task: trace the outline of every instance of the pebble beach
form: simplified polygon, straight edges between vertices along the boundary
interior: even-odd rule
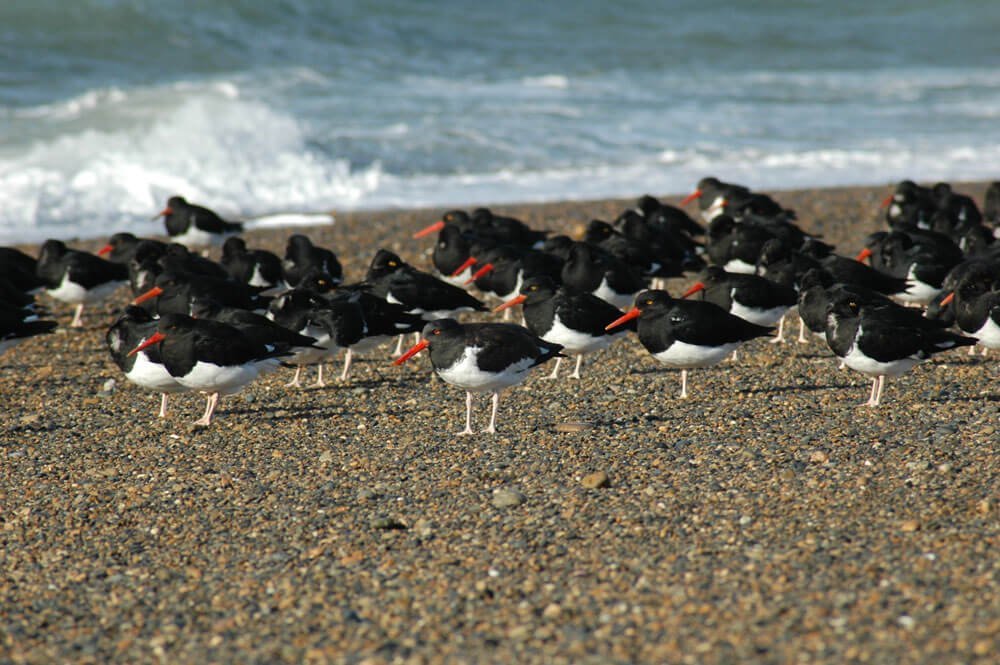
[[[61,323],[56,334],[32,338],[0,358],[0,662],[330,663],[994,663],[1000,660],[1000,387],[998,358],[948,351],[887,383],[882,407],[865,408],[871,380],[837,365],[823,339],[797,344],[794,315],[784,345],[757,340],[742,347],[738,359],[689,373],[690,398],[679,400],[680,374],[657,364],[632,336],[585,360],[581,380],[544,381],[542,371],[502,396],[497,436],[454,437],[463,424],[465,393],[431,377],[426,356],[394,368],[388,346],[357,359],[350,382],[319,388],[285,389],[292,370],[279,371],[222,400],[210,428],[190,427],[205,405],[201,395],[172,396],[167,419],[156,418],[160,397],[127,383],[106,352],[103,333],[129,300],[126,290],[85,314],[85,330],[68,329],[70,307],[41,296]],[[305,229],[265,229],[246,233],[247,244],[281,253],[288,234],[299,231],[338,253],[348,281],[360,280],[376,248],[385,247],[427,270],[432,241],[410,239],[413,232],[439,218],[441,209],[337,214],[334,225]],[[878,204],[892,189],[888,186],[769,192],[843,255],[856,255],[866,234],[884,228]],[[533,226],[579,237],[589,219],[613,219],[632,199],[493,207]],[[474,427],[486,425],[488,397],[476,401]],[[985,183],[955,184],[981,202]],[[676,279],[667,288],[678,296],[694,279]],[[106,238],[69,242],[95,252]]]

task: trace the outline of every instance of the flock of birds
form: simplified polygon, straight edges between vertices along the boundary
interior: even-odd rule
[[[785,316],[798,310],[800,343],[808,330],[823,337],[843,364],[873,378],[868,406],[879,405],[886,377],[897,376],[938,352],[962,346],[1000,347],[1000,182],[989,186],[983,207],[943,182],[927,188],[904,180],[883,203],[887,229],[867,236],[862,253],[851,258],[797,226],[795,214],[764,193],[706,177],[678,208],[645,195],[611,223],[593,220],[580,241],[542,231],[486,209],[452,211],[414,236],[437,235],[430,273],[416,268],[385,248],[375,252],[363,281],[346,285],[337,255],[298,233],[288,238],[284,257],[245,245],[240,225],[175,195],[161,213],[171,243],[117,232],[97,255],[71,249],[57,239],[44,242],[37,259],[12,248],[0,248],[0,352],[31,336],[52,332],[57,324],[35,300],[37,291],[77,306],[70,326],[81,326],[84,306],[104,299],[128,282],[135,298],[105,333],[110,356],[131,382],[162,395],[159,416],[166,416],[167,394],[196,390],[207,395],[206,410],[196,425],[209,426],[220,396],[237,392],[260,375],[285,365],[296,367],[290,386],[301,386],[303,368],[318,367],[317,385],[324,385],[323,364],[343,349],[345,356],[341,379],[348,378],[353,357],[397,337],[396,365],[427,349],[437,376],[467,392],[465,434],[472,434],[473,393],[492,393],[492,414],[486,432],[495,433],[500,392],[523,381],[533,368],[555,359],[549,379],[556,379],[563,357],[575,357],[574,379],[579,377],[583,358],[633,331],[658,362],[681,370],[681,397],[688,396],[687,370],[716,365],[749,340],[773,335],[772,343],[785,341]],[[459,312],[488,312],[485,298],[497,301],[505,323],[458,323]],[[663,290],[664,279],[697,273],[697,282],[678,298]],[[221,245],[219,262],[192,250]],[[697,199],[701,222],[688,215],[683,207]],[[523,325],[505,322],[519,304]],[[403,353],[404,335],[415,333],[417,342]]]

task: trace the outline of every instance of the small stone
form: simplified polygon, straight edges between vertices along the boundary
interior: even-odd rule
[[[907,615],[902,615],[897,619],[897,623],[903,628],[907,630],[912,630],[915,626],[916,622],[911,616]]]
[[[571,433],[584,431],[593,428],[593,423],[585,421],[567,421],[558,423],[554,426],[555,432],[566,433]]]
[[[319,456],[318,460],[322,463],[330,463],[333,459],[333,454],[329,451],[323,451]]]
[[[598,471],[587,475],[582,478],[581,481],[582,486],[588,489],[595,489],[604,487],[609,485],[609,476],[603,471]]]
[[[906,532],[914,532],[920,529],[920,523],[916,520],[904,520],[900,525],[901,531]]]
[[[562,609],[560,605],[556,603],[551,603],[546,606],[542,613],[542,617],[549,620],[553,620],[559,618],[562,613]]]
[[[408,528],[404,523],[394,517],[380,516],[373,519],[371,524],[373,528],[383,530],[404,530]]]
[[[497,508],[505,508],[517,506],[523,503],[525,499],[525,495],[516,490],[503,488],[503,489],[494,490],[492,501],[493,506]]]
[[[977,511],[982,515],[986,515],[990,513],[991,507],[991,502],[987,499],[981,499],[977,504]]]
[[[811,453],[809,457],[809,462],[814,463],[822,464],[829,461],[829,455],[824,451],[820,450],[816,450]]]

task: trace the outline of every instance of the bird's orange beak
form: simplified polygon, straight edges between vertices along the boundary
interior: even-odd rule
[[[470,256],[449,276],[456,277],[464,271],[472,266],[476,263],[476,257]]]
[[[134,305],[138,305],[159,296],[163,294],[163,290],[160,286],[155,286],[144,293],[135,298],[132,303]]]
[[[882,200],[880,204],[880,208],[884,208],[888,207],[894,198],[894,194],[890,194]]]
[[[493,312],[499,312],[523,303],[528,296],[521,294],[508,301],[494,308]]]
[[[953,291],[943,298],[940,303],[941,306],[946,306],[952,302],[955,296],[955,292]]]
[[[155,221],[161,217],[168,216],[173,214],[173,209],[168,206],[162,210],[151,219]]]
[[[605,330],[611,330],[624,324],[631,320],[640,316],[641,312],[638,308],[634,307],[622,316],[617,319],[606,326],[605,325]]]
[[[156,332],[140,344],[127,355],[132,356],[139,352],[147,348],[164,340],[166,336],[159,332]]]
[[[857,262],[865,262],[873,253],[870,248],[866,248],[862,249],[856,257]]]
[[[99,256],[103,256],[109,253],[114,249],[111,244],[107,244],[98,251],[97,254]]]
[[[696,189],[682,200],[680,204],[682,206],[686,205],[702,196],[702,193],[700,189]]]
[[[697,282],[685,292],[682,296],[682,298],[687,298],[692,295],[696,293],[705,289],[705,284],[701,281]]]
[[[477,280],[494,269],[494,265],[491,263],[486,263],[473,274],[465,283],[467,285]]]
[[[421,340],[393,362],[393,364],[397,366],[402,364],[425,349],[430,343],[425,339],[421,339]]]
[[[445,223],[442,219],[436,222],[414,233],[412,237],[415,239],[421,238],[444,229]]]

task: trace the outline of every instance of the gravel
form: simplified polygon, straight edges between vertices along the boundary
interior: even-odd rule
[[[996,662],[1000,655],[998,364],[995,358],[947,353],[888,383],[882,408],[863,408],[871,383],[861,375],[838,369],[821,342],[747,345],[737,361],[690,373],[690,399],[678,400],[678,372],[664,370],[630,337],[586,363],[581,380],[542,381],[540,375],[504,395],[497,436],[454,437],[464,418],[464,393],[430,377],[426,358],[393,368],[386,348],[359,359],[350,384],[298,390],[285,389],[281,371],[222,401],[210,429],[189,428],[205,404],[199,395],[171,396],[168,419],[156,419],[160,398],[125,381],[104,351],[103,330],[125,303],[125,293],[89,314],[90,327],[32,339],[0,358],[4,418],[0,424],[0,661],[8,662],[469,663]],[[425,267],[430,244],[408,238],[440,210],[340,215],[335,225],[308,231],[316,242],[337,250],[349,279],[360,278],[375,247],[384,246]],[[801,223],[852,256],[864,234],[878,228],[877,209],[884,187],[778,193],[777,199],[799,211]],[[628,202],[608,201],[503,207],[541,227],[577,234],[591,218],[613,218]],[[280,251],[289,230],[249,233],[249,244]],[[475,403],[474,427],[486,425],[488,398]],[[50,303],[64,325],[71,311]],[[961,187],[981,198],[982,184]],[[73,244],[96,251],[98,239]]]

